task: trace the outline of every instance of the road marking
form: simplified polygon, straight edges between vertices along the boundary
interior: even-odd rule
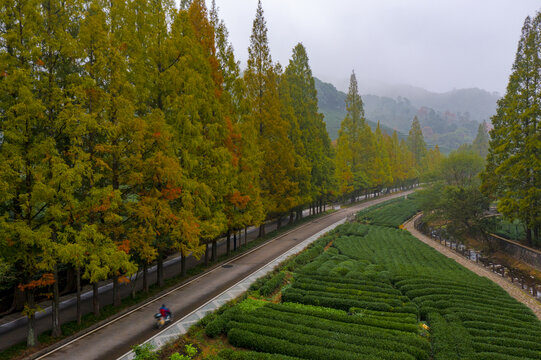
[[[254,248],[231,259],[220,265],[217,265],[212,269],[204,273],[197,276],[189,281],[178,286],[155,299],[148,301],[126,313],[86,333],[81,335],[66,343],[36,358],[35,360],[43,359],[64,348],[98,331],[120,320],[150,304],[151,304],[192,283],[215,271],[220,269],[225,265],[242,258],[263,247],[290,234],[290,233],[311,225],[312,223],[308,222],[284,233]],[[336,214],[335,212],[321,217],[323,219]],[[164,330],[170,329],[168,328]]]
[[[312,225],[312,222],[308,222],[283,233],[268,241],[244,253],[238,255],[222,264],[218,264],[213,268],[208,271],[196,276],[187,282],[180,285],[168,291],[155,299],[143,303],[139,306],[122,315],[115,318],[88,332],[76,337],[68,342],[34,359],[35,360],[41,360],[78,341],[114,323],[151,304],[200,279],[222,268],[222,266],[242,258],[263,247],[286,236],[295,231]],[[322,220],[334,215],[336,215],[343,212],[346,213],[346,218],[338,221],[346,222],[348,214],[348,212],[354,212],[359,210],[351,210],[358,206],[363,207],[363,206],[368,207],[387,200],[402,196],[402,195],[393,193],[388,196],[384,196],[380,198],[369,200],[367,202],[340,209],[330,214],[322,216],[317,220]],[[170,328],[173,324],[162,331],[165,331]]]
[[[253,272],[199,307],[171,325],[166,329],[146,340],[143,344],[150,343],[157,350],[170,341],[186,333],[190,327],[199,321],[208,313],[217,309],[224,304],[234,299],[249,289],[250,285],[270,272],[289,257],[300,252],[323,235],[340,225],[347,220],[344,218],[334,223],[314,234],[295,246]],[[135,355],[131,350],[116,360],[132,360]]]

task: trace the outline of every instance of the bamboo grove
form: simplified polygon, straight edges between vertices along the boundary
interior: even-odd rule
[[[200,256],[211,249],[211,259],[215,260],[217,238],[286,214],[302,216],[302,208],[315,207],[339,196],[355,196],[366,190],[410,184],[439,157],[438,149],[426,151],[418,121],[414,121],[408,142],[367,127],[353,74],[347,102],[348,112],[335,147],[330,141],[319,107],[306,49],[298,43],[286,68],[272,61],[261,2],[254,20],[247,66],[242,72],[228,38],[228,32],[214,5],[208,11],[203,0],[183,1],[178,9],[172,0],[146,0],[4,0],[0,6],[0,261],[17,274],[13,287],[17,297],[24,293],[24,313],[29,319],[28,345],[36,344],[35,317],[38,295],[48,293],[53,299],[53,336],[60,335],[59,308],[59,269],[71,268],[74,272],[79,305],[82,281],[93,285],[95,314],[99,314],[98,282],[112,278],[114,305],[120,305],[119,284],[129,281],[129,276],[157,262],[158,284],[163,284],[163,259],[170,254],[180,253],[183,274],[187,255]]]

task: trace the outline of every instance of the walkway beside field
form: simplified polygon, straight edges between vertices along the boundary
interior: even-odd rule
[[[461,256],[457,253],[453,251],[420,232],[414,228],[414,223],[415,219],[422,215],[418,215],[404,224],[404,228],[421,241],[435,249],[439,252],[448,257],[480,276],[488,278],[500,286],[514,298],[528,307],[532,310],[539,320],[541,320],[541,304],[531,296],[500,276],[486,269],[481,265],[473,262]]]

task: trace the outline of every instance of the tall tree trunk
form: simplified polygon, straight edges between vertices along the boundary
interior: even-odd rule
[[[214,262],[217,260],[217,240],[213,240],[212,243],[212,252],[211,261]]]
[[[52,311],[51,310],[52,318],[52,337],[60,337],[62,334],[60,323],[59,305],[60,301],[59,296],[59,285],[58,268],[56,264],[53,270],[54,279],[53,288]]]
[[[236,251],[237,247],[237,233],[235,229],[233,232],[233,250]]]
[[[532,244],[532,232],[531,228],[527,227],[526,230],[526,241],[528,246],[531,246]]]
[[[38,344],[37,333],[36,328],[36,324],[34,304],[35,300],[34,295],[34,289],[25,289],[25,296],[26,304],[31,311],[30,315],[28,315],[27,330],[27,347],[32,347]]]
[[[277,230],[281,228],[282,222],[282,217],[280,214],[277,219]]]
[[[113,278],[113,306],[118,307],[121,305],[121,302],[119,290],[119,280],[118,282],[119,277],[118,275],[114,275]]]
[[[75,270],[72,266],[67,269],[66,276],[66,283],[64,287],[60,292],[60,295],[65,295],[63,294],[69,293],[74,290],[76,285],[75,282]]]
[[[248,238],[247,235],[247,225],[244,229],[244,235],[245,235],[244,237],[245,241],[245,245],[247,245]]]
[[[143,291],[147,293],[148,293],[149,289],[148,278],[148,266],[147,262],[144,262],[143,267]]]
[[[209,244],[207,243],[205,244],[205,248],[204,265],[205,267],[208,266],[209,260]]]
[[[157,263],[157,283],[159,287],[162,287],[164,285],[163,266],[163,257],[160,253],[158,256]]]
[[[24,308],[25,302],[25,294],[24,292],[20,290],[18,286],[14,287],[13,295],[13,299],[11,307],[6,312],[1,314],[2,315],[11,313],[13,311],[20,311]]]
[[[186,254],[185,256],[182,252],[181,255],[181,276],[184,277],[186,276]]]
[[[137,283],[139,279],[139,272],[138,270],[135,274],[135,278],[130,282],[131,290],[131,294],[130,294],[132,299],[135,299],[136,295],[136,291]]]
[[[226,246],[226,253],[228,257],[230,255],[231,247],[231,236],[230,231],[228,228],[226,239],[227,237]]]
[[[81,305],[81,282],[80,271],[80,267],[76,267],[76,272],[75,270],[76,276],[76,310],[77,324],[80,325],[81,323],[82,316]]]
[[[294,213],[293,211],[292,211],[289,216],[288,225],[289,223],[289,225],[293,223],[295,214]]]
[[[94,282],[96,283],[93,283],[93,312],[95,316],[99,316],[100,314],[99,292],[99,287],[98,282]]]
[[[259,236],[261,239],[264,235],[265,237],[265,224],[264,222],[260,225],[259,230]]]

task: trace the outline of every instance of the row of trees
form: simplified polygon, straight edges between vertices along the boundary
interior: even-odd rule
[[[482,175],[482,191],[498,200],[498,210],[510,220],[519,219],[526,228],[527,243],[531,245],[533,239],[540,239],[541,217],[541,130],[539,126],[541,115],[541,13],[537,13],[534,19],[526,17],[505,96],[498,103],[497,114],[491,119],[494,127],[491,132],[490,144],[486,167]]]
[[[364,191],[370,189],[377,191],[383,188],[393,186],[407,186],[419,180],[423,174],[433,171],[442,159],[437,145],[432,149],[427,150],[418,118],[414,117],[410,131],[406,140],[399,140],[396,130],[391,136],[382,132],[378,123],[374,133],[366,122],[362,99],[359,94],[358,85],[354,71],[350,78],[350,84],[346,99],[346,106],[347,114],[341,125],[336,146],[336,165],[335,176],[338,182],[339,193],[343,195],[350,195],[354,198]]]
[[[0,8],[0,271],[17,273],[15,294],[24,294],[24,312],[28,317],[28,346],[36,344],[35,317],[37,292],[53,290],[53,336],[60,336],[59,307],[59,267],[75,269],[79,322],[81,318],[80,299],[82,279],[93,285],[94,312],[99,315],[98,282],[112,277],[114,305],[120,305],[119,284],[128,281],[128,276],[142,268],[144,288],[148,289],[146,274],[149,264],[157,262],[158,284],[163,284],[163,258],[177,251],[181,256],[181,273],[185,273],[188,254],[216,256],[216,238],[253,225],[262,225],[267,218],[292,214],[341,194],[348,196],[362,190],[408,183],[440,155],[436,148],[427,154],[417,120],[406,143],[376,130],[375,135],[366,125],[354,75],[348,98],[348,111],[335,152],[318,109],[316,92],[305,46],[298,43],[285,70],[271,58],[261,2],[253,24],[247,68],[242,74],[228,38],[228,32],[214,5],[209,12],[203,0],[182,1],[179,10],[171,0],[116,0],[29,1],[5,0]]]

